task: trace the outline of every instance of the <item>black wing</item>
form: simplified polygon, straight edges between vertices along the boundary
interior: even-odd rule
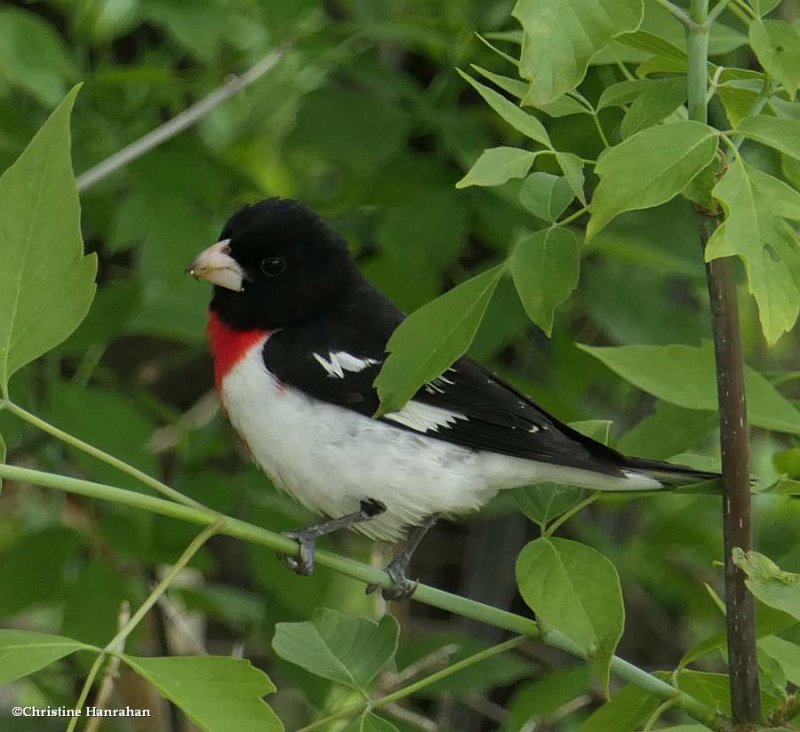
[[[470,359],[462,358],[443,374],[421,388],[403,411],[379,418],[388,424],[473,449],[490,451],[511,456],[621,476],[625,460],[619,453],[579,433],[557,420],[512,386]],[[266,342],[264,350],[265,366],[281,381],[319,400],[344,407],[371,418],[380,404],[373,383],[383,363],[386,338],[366,336],[361,329],[344,327],[338,322],[335,340],[316,326],[313,331],[303,328],[277,332]]]

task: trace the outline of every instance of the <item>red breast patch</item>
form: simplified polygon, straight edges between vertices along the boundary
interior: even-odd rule
[[[235,330],[221,321],[216,313],[212,309],[209,313],[208,331],[215,368],[215,380],[217,391],[220,392],[222,382],[225,377],[247,354],[252,348],[272,332],[259,329],[247,330]]]

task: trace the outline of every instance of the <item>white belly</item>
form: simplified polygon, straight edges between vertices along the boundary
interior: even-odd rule
[[[380,516],[356,527],[373,538],[397,539],[402,537],[404,527],[417,524],[431,513],[460,513],[478,508],[497,491],[489,484],[482,469],[481,453],[407,431],[337,406],[316,400],[278,382],[265,368],[260,344],[232,369],[222,382],[222,399],[231,422],[247,444],[254,459],[275,484],[313,511],[333,517],[359,510],[361,500],[371,498],[382,502],[388,510]]]

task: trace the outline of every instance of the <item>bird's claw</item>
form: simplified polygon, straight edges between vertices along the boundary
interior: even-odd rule
[[[290,556],[278,551],[278,558],[285,560],[287,567],[296,574],[303,576],[308,576],[313,574],[315,566],[315,542],[316,538],[309,535],[302,531],[290,531],[283,534],[286,537],[295,540],[299,546],[299,557]]]
[[[412,596],[419,585],[419,581],[414,581],[410,580],[405,576],[404,569],[399,568],[391,564],[387,567],[387,571],[392,581],[392,585],[388,587],[382,587],[374,582],[366,586],[366,594],[372,594],[380,588],[383,599],[389,601],[402,601]]]

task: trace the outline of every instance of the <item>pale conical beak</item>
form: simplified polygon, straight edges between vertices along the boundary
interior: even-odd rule
[[[202,279],[224,288],[238,292],[243,290],[244,273],[240,265],[230,255],[230,238],[218,242],[205,250],[198,255],[186,271],[196,279]]]

